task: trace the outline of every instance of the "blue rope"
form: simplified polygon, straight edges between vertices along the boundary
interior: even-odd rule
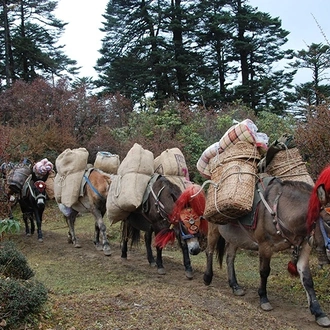
[[[87,176],[84,174],[83,176],[90,187],[94,192],[97,195],[102,199],[104,200],[105,199],[97,190],[92,184]]]
[[[330,240],[325,230],[324,226],[324,222],[322,218],[320,216],[320,220],[319,218],[321,232],[323,237],[326,249],[330,250],[329,245],[330,247]]]

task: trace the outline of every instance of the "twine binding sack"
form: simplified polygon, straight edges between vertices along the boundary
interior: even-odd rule
[[[208,190],[204,215],[208,221],[219,224],[225,224],[233,221],[240,217],[245,215],[252,210],[255,186],[257,170],[257,163],[261,158],[256,146],[247,142],[241,141],[230,147],[222,153],[218,155],[210,162],[211,174],[211,183]]]
[[[302,158],[297,147],[288,149],[282,150],[276,153],[266,169],[266,172],[272,176],[278,177],[282,180],[293,181],[302,181],[311,185],[314,186],[314,182],[308,172],[305,163]]]
[[[113,154],[109,152],[102,151],[97,153],[96,158],[94,164],[94,168],[100,169],[106,173],[113,174],[117,174],[117,171],[120,164],[119,156],[115,154]]]

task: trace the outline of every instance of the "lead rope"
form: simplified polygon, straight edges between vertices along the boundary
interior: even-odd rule
[[[324,240],[325,248],[328,250],[330,250],[330,240],[325,230],[324,223],[324,221],[322,217],[319,218],[321,232]]]

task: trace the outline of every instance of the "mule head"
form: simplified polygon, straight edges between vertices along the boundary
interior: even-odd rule
[[[44,181],[39,180],[34,182],[33,195],[34,199],[35,198],[38,208],[43,208],[45,207],[46,195],[46,185]]]
[[[173,243],[176,236],[181,244],[186,244],[190,254],[197,255],[201,250],[200,241],[202,242],[207,234],[207,222],[203,217],[205,206],[205,196],[204,192],[200,186],[194,184],[185,189],[175,203],[170,219],[171,224],[170,228],[163,230],[156,235],[155,244],[162,248],[171,242]]]
[[[195,212],[191,207],[187,207],[181,211],[180,215],[179,226],[178,224],[179,230],[179,238],[186,242],[188,249],[189,253],[193,255],[199,254],[204,248],[200,243],[205,241],[204,239],[206,235],[207,231],[207,222],[205,218],[201,215]]]

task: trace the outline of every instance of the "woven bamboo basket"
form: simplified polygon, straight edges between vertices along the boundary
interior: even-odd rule
[[[217,155],[211,162],[211,183],[207,192],[206,205],[204,215],[208,221],[219,224],[225,224],[233,221],[240,217],[245,215],[252,210],[257,170],[257,161],[260,160],[260,156],[255,146],[249,143],[244,142],[240,142],[227,149],[221,154]]]
[[[266,169],[267,173],[271,175],[287,181],[302,181],[314,186],[314,183],[307,170],[305,163],[303,161],[298,149],[296,148],[292,148],[277,152],[272,160]]]

